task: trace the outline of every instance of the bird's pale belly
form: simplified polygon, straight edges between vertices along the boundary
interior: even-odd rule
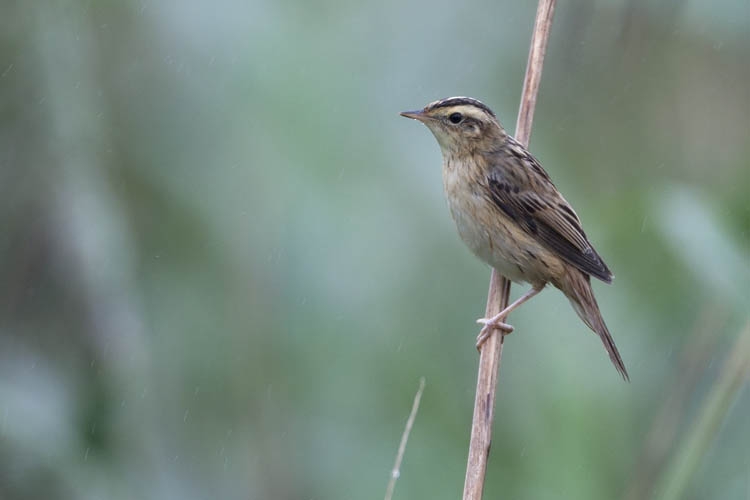
[[[502,275],[515,282],[528,282],[534,284],[542,284],[552,280],[556,273],[562,271],[562,262],[534,240],[504,214],[489,204],[485,197],[471,196],[449,197],[449,207],[460,236],[472,252],[483,261],[493,267]]]

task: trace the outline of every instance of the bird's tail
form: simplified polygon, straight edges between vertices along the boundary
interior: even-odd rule
[[[566,272],[567,276],[562,282],[560,288],[570,301],[579,316],[601,339],[615,367],[625,380],[629,382],[629,376],[613,339],[602,317],[591,287],[589,275],[570,267]]]

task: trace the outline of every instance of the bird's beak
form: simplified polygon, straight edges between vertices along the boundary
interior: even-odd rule
[[[414,111],[405,111],[400,113],[401,116],[409,118],[418,120],[424,122],[428,117],[424,112],[423,110],[418,110]]]

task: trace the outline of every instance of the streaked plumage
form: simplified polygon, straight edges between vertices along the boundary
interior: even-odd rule
[[[468,97],[452,97],[428,104],[423,110],[401,114],[421,121],[433,132],[443,152],[443,180],[449,207],[460,235],[469,248],[480,258],[512,281],[530,283],[533,290],[493,319],[482,320],[486,325],[480,337],[480,344],[494,327],[509,331],[513,328],[501,322],[507,314],[550,282],[568,297],[577,313],[589,327],[599,335],[615,366],[627,381],[628,375],[614,342],[602,318],[590,284],[590,275],[610,284],[614,276],[588,240],[576,213],[555,187],[549,176],[534,157],[504,130],[493,112],[481,102]]]

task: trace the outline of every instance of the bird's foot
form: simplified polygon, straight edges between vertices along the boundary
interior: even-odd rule
[[[511,325],[503,322],[505,315],[503,314],[499,314],[492,318],[481,318],[477,320],[477,323],[484,325],[477,338],[476,348],[480,351],[482,346],[493,333],[496,329],[501,331],[503,335],[510,334],[515,328]]]

